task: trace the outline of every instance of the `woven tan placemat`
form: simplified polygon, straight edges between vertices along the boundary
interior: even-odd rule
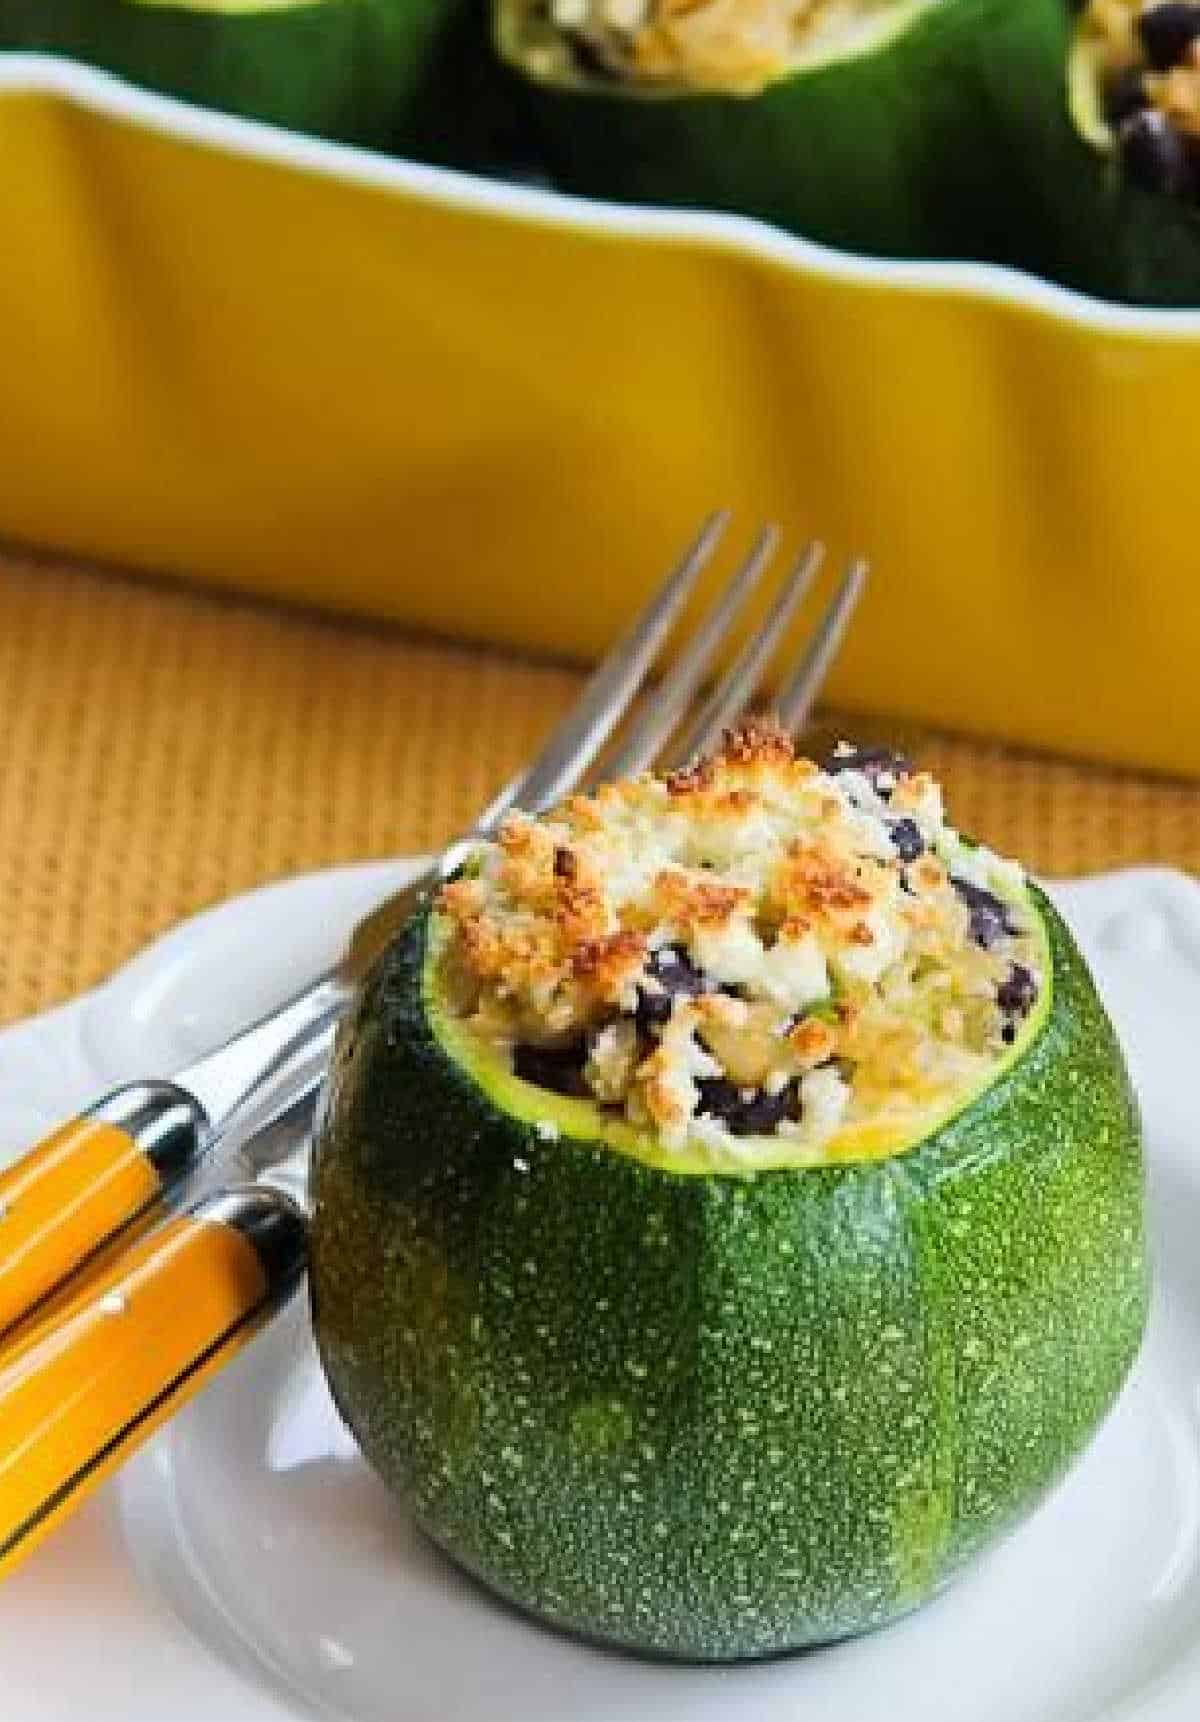
[[[0,556],[0,1021],[35,1011],[92,984],[161,930],[205,905],[274,877],[349,860],[425,851],[463,824],[529,753],[578,685],[575,672],[408,637],[393,629],[264,607],[186,589],[86,572],[9,554]],[[908,731],[899,738],[944,779],[956,823],[1052,876],[1153,860],[1200,870],[1200,791],[1193,787],[1012,754],[1001,747]],[[886,721],[857,721],[851,733],[888,734]]]

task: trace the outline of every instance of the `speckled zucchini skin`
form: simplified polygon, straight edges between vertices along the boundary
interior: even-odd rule
[[[762,217],[801,235],[880,256],[982,258],[1022,263],[1042,236],[1030,232],[1027,183],[1012,174],[1006,153],[1010,136],[1024,124],[1027,86],[1044,86],[1048,68],[1059,67],[1060,0],[942,0],[892,41],[857,56],[781,78],[756,95],[687,94],[647,97],[598,78],[582,89],[523,76],[510,0],[495,0],[495,33],[499,52],[523,83],[531,121],[551,174],[565,189],[624,200],[722,210]]]
[[[692,1659],[749,1658],[874,1628],[928,1598],[962,1563],[1024,1517],[1078,1454],[1113,1401],[1140,1344],[1147,1294],[1138,1118],[1119,1049],[1081,958],[1052,908],[1043,903],[1051,934],[1055,991],[1049,1020],[1024,1057],[965,1113],[905,1155],[880,1162],[743,1177],[666,1174],[588,1142],[548,1141],[499,1112],[432,1037],[421,997],[426,925],[420,918],[380,961],[341,1037],[317,1164],[311,1283],[317,1339],[333,1393],[369,1460],[441,1546],[498,1591],[553,1624],[628,1647]]]
[[[0,47],[54,52],[111,70],[148,87],[229,112],[344,141],[390,147],[429,159],[483,166],[497,117],[497,71],[489,62],[483,0],[320,0],[281,9],[224,13],[200,0],[178,5],[153,0],[0,0]]]

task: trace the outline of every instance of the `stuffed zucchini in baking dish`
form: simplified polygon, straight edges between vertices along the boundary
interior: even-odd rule
[[[368,1457],[440,1545],[506,1596],[554,1624],[637,1649],[708,1660],[767,1654],[864,1630],[916,1605],[1031,1509],[1086,1443],[1120,1387],[1142,1336],[1146,1296],[1138,1119],[1117,1043],[1068,930],[1017,865],[962,840],[945,820],[937,784],[896,756],[843,748],[820,769],[769,728],[731,735],[719,756],[678,775],[610,785],[536,819],[515,815],[382,957],[340,1039],[316,1170],[311,1293],[320,1352],[336,1399]]]
[[[876,254],[929,257],[1007,255],[1020,248],[1022,187],[1002,168],[1009,111],[1021,106],[1027,77],[1054,60],[1057,0],[494,0],[498,53],[522,80],[548,165],[562,186],[595,195],[724,210],[764,217],[806,236]]]
[[[1091,221],[1091,245],[1082,247],[1079,263],[1093,267],[1067,273],[1082,285],[1133,303],[1200,306],[1200,5],[1190,0],[1088,0],[1076,17],[1068,64],[1066,102],[1089,195],[1073,198],[1068,180],[1059,213],[1067,225],[1085,208]]]
[[[486,51],[485,0],[0,0],[0,47],[59,54],[105,68],[150,88],[221,110],[315,134],[461,165],[487,165],[508,122],[498,74]]]

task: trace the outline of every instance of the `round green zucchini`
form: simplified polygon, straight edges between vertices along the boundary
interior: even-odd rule
[[[1080,16],[1066,35],[1065,105],[1072,136],[1073,172],[1062,172],[1047,183],[1058,192],[1057,213],[1072,246],[1072,265],[1066,278],[1074,284],[1122,301],[1151,306],[1200,306],[1200,138],[1196,142],[1189,190],[1156,187],[1141,178],[1122,157],[1117,127],[1106,112],[1102,62],[1087,32],[1086,19]],[[1080,221],[1087,221],[1089,232],[1080,233]]]
[[[485,156],[498,111],[488,59],[486,23],[477,0],[0,0],[0,47],[62,54],[117,73],[143,85],[217,109],[344,141],[389,147],[431,159],[471,164]]]
[[[1051,1000],[990,1086],[926,1139],[888,1157],[738,1175],[673,1169],[577,1129],[580,1104],[453,1057],[437,995],[427,910],[381,958],[340,1038],[316,1169],[311,1284],[317,1343],[335,1398],[368,1459],[445,1551],[509,1599],[556,1626],[634,1649],[690,1659],[748,1658],[834,1639],[882,1624],[931,1596],[961,1565],[1024,1517],[1084,1447],[1115,1397],[1140,1344],[1147,1294],[1138,1117],[1119,1049],[1081,957],[1052,906],[1034,893],[1050,944]]]
[[[1005,152],[1014,113],[1024,108],[1027,83],[1036,88],[1056,59],[1059,0],[895,0],[841,47],[808,56],[755,91],[701,89],[618,77],[576,56],[547,13],[548,0],[495,0],[494,31],[499,54],[520,80],[548,168],[563,187],[596,196],[721,210],[763,217],[804,236],[878,255],[922,257],[987,257],[1021,263],[1041,237],[1028,231],[1027,186],[1009,170]]]
[[[1179,307],[1200,305],[1200,144],[1195,148],[1191,190],[1152,189],[1123,156],[1117,127],[1107,109],[1102,60],[1084,14],[1068,0],[1028,0],[1037,13],[1036,49],[1026,57],[1021,80],[1000,105],[1002,116],[1000,152],[1008,185],[1018,189],[1022,208],[1009,216],[1006,241],[994,255],[1097,297],[1140,306]]]

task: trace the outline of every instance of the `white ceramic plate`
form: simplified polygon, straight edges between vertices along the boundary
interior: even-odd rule
[[[1123,1036],[1143,1103],[1148,1137],[1157,1286],[1149,1339],[1134,1378],[1088,1454],[1033,1520],[930,1607],[873,1637],[764,1665],[715,1669],[664,1667],[584,1647],[513,1616],[429,1549],[358,1458],[324,1394],[300,1300],[4,1588],[0,1603],[0,1714],[5,1722],[276,1722],[308,1716],[372,1722],[1069,1722],[1195,1722],[1200,1712],[1200,1145],[1193,1097],[1200,1016],[1200,884],[1162,870],[1140,870],[1057,887],[1054,893],[1080,938]],[[280,884],[181,926],[92,996],[0,1036],[0,1160],[77,1101],[119,1079],[171,1069],[327,960],[358,913],[406,874],[404,864],[348,868]]]

